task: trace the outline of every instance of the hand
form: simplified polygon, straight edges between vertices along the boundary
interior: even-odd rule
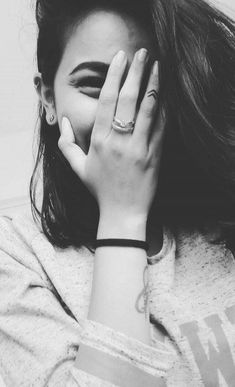
[[[99,98],[96,118],[92,132],[89,151],[87,156],[75,142],[73,131],[68,118],[64,117],[62,121],[61,137],[58,142],[59,148],[67,159],[75,173],[77,174],[97,200],[101,212],[106,213],[110,211],[130,215],[147,217],[157,188],[158,177],[165,123],[163,112],[157,114],[157,107],[158,101],[156,97],[158,89],[158,65],[156,61],[150,73],[147,88],[138,112],[136,112],[138,99],[147,58],[141,60],[138,55],[140,50],[135,55],[124,84],[120,91],[123,74],[127,63],[127,59],[124,53],[124,58],[120,60],[120,53],[114,57],[111,64]],[[130,122],[136,117],[136,121],[133,133],[120,133],[111,128],[114,117]]]

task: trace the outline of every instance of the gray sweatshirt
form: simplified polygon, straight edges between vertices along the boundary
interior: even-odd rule
[[[211,244],[205,234],[180,228],[174,234],[165,226],[162,250],[156,255],[148,258],[148,283],[152,342],[150,346],[101,324],[87,319],[91,293],[94,259],[94,255],[86,247],[61,249],[53,246],[48,242],[39,225],[35,223],[30,215],[22,214],[9,218],[0,216],[0,374],[7,387],[81,387],[85,386],[96,387],[157,387],[161,386],[174,387],[235,387],[235,261],[231,252],[222,244],[218,246]],[[100,354],[100,364],[97,365],[95,375],[77,365],[76,358],[81,345],[89,348],[91,353]],[[114,372],[109,372],[102,368],[102,360],[108,361]],[[125,379],[117,377],[120,369],[125,370]],[[163,334],[159,336],[159,326]]]

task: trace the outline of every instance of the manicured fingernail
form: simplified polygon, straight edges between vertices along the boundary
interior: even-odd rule
[[[117,55],[116,55],[114,59],[114,63],[119,66],[120,66],[124,63],[126,59],[126,55],[124,51],[120,50]]]
[[[148,51],[146,49],[142,48],[138,53],[138,59],[142,62],[147,59],[148,53]]]
[[[158,61],[155,61],[153,67],[153,71],[152,71],[154,75],[157,75],[158,73]]]

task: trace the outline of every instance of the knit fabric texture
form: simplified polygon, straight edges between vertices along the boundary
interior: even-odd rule
[[[75,364],[80,344],[85,345],[113,358],[147,378],[146,387],[151,386],[156,378],[156,386],[179,387],[235,387],[235,261],[233,255],[223,244],[215,245],[208,241],[207,235],[197,231],[189,231],[179,227],[175,232],[164,226],[163,245],[161,251],[148,259],[148,274],[149,306],[151,326],[151,345],[147,345],[101,324],[87,319],[90,301],[94,261],[94,254],[85,247],[60,249],[51,244],[29,214],[22,214],[11,217],[0,216],[0,373],[7,387],[75,387],[80,386],[125,387],[124,384],[115,384],[79,369]]]

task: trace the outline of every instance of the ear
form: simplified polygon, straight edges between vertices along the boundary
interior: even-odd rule
[[[56,109],[55,108],[54,93],[52,88],[45,85],[42,79],[42,77],[41,73],[36,73],[33,80],[36,91],[46,112],[46,118],[49,125],[53,125],[58,122],[57,121]]]

